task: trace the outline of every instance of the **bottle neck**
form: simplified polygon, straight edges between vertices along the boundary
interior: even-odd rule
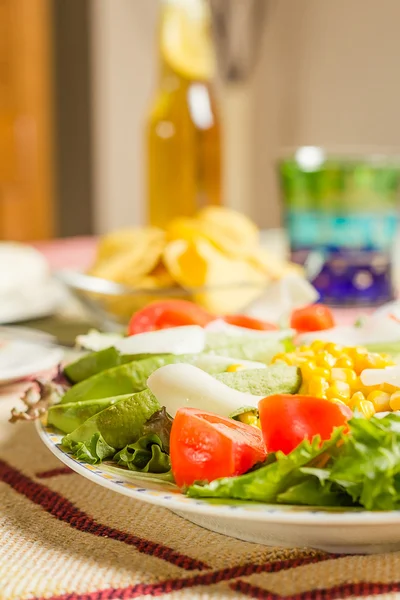
[[[186,69],[187,65],[187,56],[193,49],[193,39],[201,41],[204,30],[208,30],[210,25],[210,18],[207,0],[161,0],[160,15],[158,31],[159,81],[160,86],[167,89],[186,88],[193,82],[200,82],[208,86],[210,80],[196,77],[196,68],[192,73]],[[206,42],[206,48],[201,48],[206,54],[209,49]]]

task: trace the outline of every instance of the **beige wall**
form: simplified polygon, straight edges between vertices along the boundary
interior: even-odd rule
[[[145,158],[143,153],[144,131],[144,119],[154,83],[156,58],[154,52],[154,41],[157,10],[157,0],[91,0],[92,21],[93,101],[93,126],[95,218],[95,231],[102,232],[118,227],[144,222],[144,180]]]
[[[249,213],[263,226],[276,226],[281,218],[273,162],[280,147],[304,144],[400,146],[400,0],[270,0],[272,6],[266,26],[264,43],[254,82],[253,94],[254,112],[254,200],[249,205]],[[101,231],[132,222],[141,222],[144,217],[144,187],[143,120],[155,76],[154,34],[157,6],[157,0],[92,0],[94,23],[93,55],[95,72],[94,91],[96,222],[96,230]]]
[[[273,160],[280,147],[303,144],[321,144],[347,146],[400,146],[400,0],[276,0],[267,25],[262,55],[257,71],[255,85],[255,112],[259,120],[255,129],[255,144],[258,155],[255,160],[256,193],[253,214],[263,226],[278,224],[280,215],[276,182],[273,170]]]

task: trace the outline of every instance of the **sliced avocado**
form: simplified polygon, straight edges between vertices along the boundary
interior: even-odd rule
[[[211,356],[207,354],[189,354],[185,355],[160,355],[138,361],[133,361],[101,372],[76,384],[68,390],[60,402],[66,403],[104,398],[125,394],[129,394],[144,390],[146,386],[148,377],[157,369],[167,364],[180,363],[198,364],[201,369],[212,374],[218,373],[226,370],[227,364],[213,362]]]
[[[209,348],[206,352],[212,355],[223,356],[228,356],[248,360],[261,362],[269,365],[273,357],[277,354],[285,351],[285,345],[283,341],[260,339],[239,338],[237,339],[231,336],[229,342],[219,347]]]
[[[378,342],[366,344],[365,345],[369,352],[389,354],[395,359],[399,358],[400,354],[400,341],[396,342]]]
[[[62,443],[73,450],[77,444],[89,444],[95,436],[110,447],[110,455],[129,444],[137,441],[142,434],[144,423],[156,412],[162,408],[150,390],[145,390],[141,392],[131,395],[96,414],[87,420],[75,430],[64,437]]]
[[[170,359],[174,358],[171,354],[164,357],[160,357],[131,362],[108,369],[90,377],[78,383],[68,390],[60,402],[65,403],[91,400],[101,398],[105,398],[119,395],[136,393],[145,389],[148,376],[156,369],[168,363]]]
[[[65,433],[70,433],[83,424],[86,420],[119,401],[129,398],[132,395],[123,395],[109,398],[99,399],[83,402],[77,402],[55,405],[50,407],[47,414],[47,424],[55,427]]]
[[[295,394],[299,389],[302,381],[300,369],[296,367],[278,363],[269,366],[264,369],[259,369],[243,370],[235,372],[227,372],[216,375],[216,379],[237,390],[243,392],[247,392],[257,396],[266,396],[278,393]]]
[[[105,370],[136,360],[141,360],[153,356],[149,354],[127,355],[121,354],[115,347],[110,347],[96,352],[92,352],[69,364],[64,369],[64,373],[71,383],[77,383],[84,380]]]

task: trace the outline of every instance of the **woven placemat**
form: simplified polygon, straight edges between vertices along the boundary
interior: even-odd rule
[[[159,597],[173,600],[250,598],[313,600],[340,598],[383,596],[393,598],[400,589],[400,553],[372,556],[334,556],[307,549],[290,549],[272,548],[243,542],[204,530],[163,509],[122,496],[98,486],[66,468],[43,445],[31,424],[10,425],[7,421],[10,408],[14,405],[23,387],[19,385],[0,390],[0,600],[108,600]]]

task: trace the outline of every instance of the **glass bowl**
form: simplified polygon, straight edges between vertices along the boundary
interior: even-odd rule
[[[130,288],[118,283],[92,276],[79,271],[71,270],[62,270],[55,274],[56,278],[61,281],[86,310],[95,324],[103,330],[108,331],[123,331],[126,327],[132,314],[150,303],[168,299],[180,299],[192,301],[200,305],[214,314],[226,314],[243,311],[263,294],[270,283],[267,279],[263,282],[251,282],[235,283],[218,286],[206,286],[199,288],[183,288],[178,286],[165,288]]]

